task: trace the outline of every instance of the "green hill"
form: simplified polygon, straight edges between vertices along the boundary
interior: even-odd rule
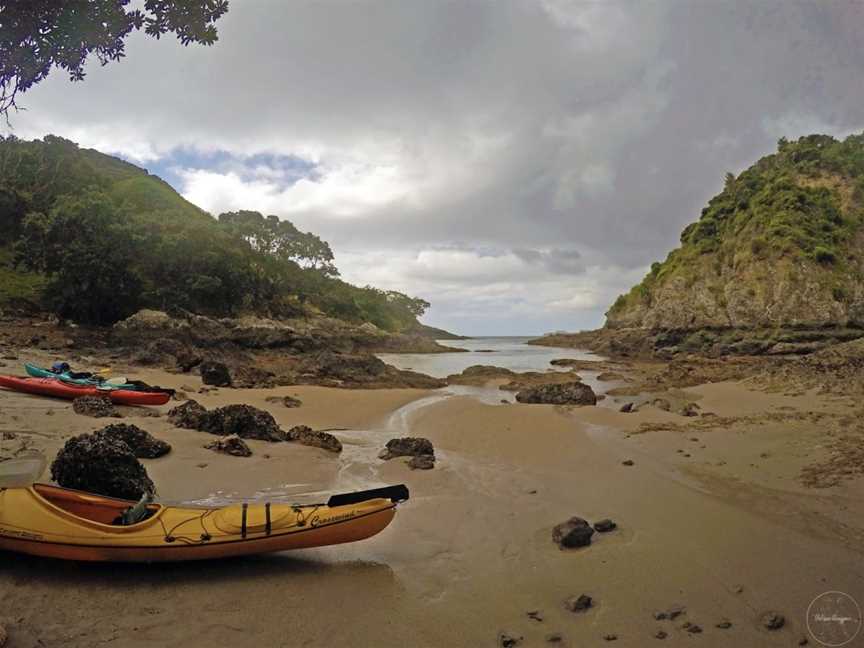
[[[392,333],[413,330],[429,303],[391,291],[356,287],[340,280],[329,245],[313,234],[297,230],[290,222],[252,212],[221,214],[218,219],[184,199],[170,185],[139,167],[55,136],[47,136],[42,140],[0,139],[0,307],[30,305],[82,323],[111,324],[142,308],[225,316],[251,313],[283,318],[320,313],[356,323],[369,322]]]
[[[750,329],[864,327],[864,135],[850,136],[842,142],[826,135],[811,135],[792,142],[780,140],[777,153],[768,155],[736,177],[728,173],[723,191],[708,202],[699,219],[681,232],[681,246],[671,252],[665,261],[654,263],[648,275],[626,295],[620,296],[607,313],[606,329],[633,328],[655,330]]]

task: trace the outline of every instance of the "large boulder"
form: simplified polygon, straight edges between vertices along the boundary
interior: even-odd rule
[[[112,424],[94,433],[123,440],[138,458],[157,458],[168,454],[171,450],[170,444],[154,437],[147,432],[134,425],[120,424]]]
[[[413,457],[423,455],[430,455],[434,456],[434,448],[431,442],[427,438],[409,437],[390,439],[392,440],[388,441],[384,450],[379,454],[379,458],[387,460],[397,457],[404,456],[409,456]]]
[[[326,432],[316,431],[309,427],[304,425],[292,427],[288,432],[288,440],[338,453],[342,451],[342,444],[335,436]]]
[[[73,411],[77,414],[97,418],[110,417],[121,418],[110,398],[104,395],[87,395],[73,399]]]
[[[199,370],[201,375],[202,381],[205,385],[210,385],[220,387],[227,386],[231,386],[232,382],[230,373],[227,366],[223,363],[215,361],[206,361],[201,363]]]
[[[195,400],[187,400],[186,402],[170,410],[168,416],[170,422],[177,427],[189,429],[201,430],[205,424],[209,412]]]
[[[569,405],[596,405],[597,398],[591,387],[581,382],[566,382],[568,383],[542,385],[522,390],[516,394],[516,400],[521,403]]]
[[[270,413],[248,405],[239,404],[231,405],[209,411],[195,401],[191,400],[169,411],[169,420],[178,427],[202,431],[222,436],[235,434],[244,439],[254,439],[275,442],[288,440],[288,436],[278,425]]]
[[[81,435],[69,439],[58,453],[51,466],[51,478],[61,486],[123,499],[138,500],[145,493],[155,493],[155,486],[131,448],[120,438],[105,434],[95,433]]]

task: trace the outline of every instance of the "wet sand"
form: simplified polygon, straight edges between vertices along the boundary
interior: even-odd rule
[[[257,558],[181,565],[95,565],[67,563],[4,554],[0,580],[0,621],[10,630],[12,646],[496,646],[499,631],[524,638],[520,646],[544,646],[549,633],[561,633],[564,646],[795,646],[805,633],[805,612],[810,601],[825,590],[843,590],[864,604],[864,479],[856,476],[830,488],[807,488],[799,479],[800,470],[826,453],[825,431],[851,404],[809,394],[794,397],[751,391],[746,385],[720,383],[687,389],[706,411],[742,421],[716,429],[693,428],[700,422],[649,407],[632,414],[619,413],[611,397],[596,407],[567,409],[550,406],[484,403],[474,397],[413,390],[340,390],[316,387],[218,391],[193,397],[207,407],[240,402],[267,408],[284,428],[300,423],[333,430],[346,447],[341,456],[299,445],[249,441],[255,455],[247,459],[218,455],[202,447],[212,436],[171,427],[166,418],[124,418],[174,445],[168,457],[144,462],[164,501],[224,501],[251,497],[317,501],[322,493],[404,482],[413,494],[384,533],[362,543]],[[18,439],[3,441],[5,453],[27,437],[51,456],[67,437],[114,421],[76,416],[68,403],[0,392],[0,430],[18,430]],[[385,463],[375,457],[389,437],[408,435],[429,437],[439,458],[434,471],[411,471],[400,458]],[[620,527],[610,534],[595,534],[591,547],[561,552],[551,539],[552,526],[575,514],[592,521],[610,516]],[[141,369],[135,375],[170,387],[200,387],[198,378]],[[562,607],[565,598],[584,593],[594,597],[596,607],[576,615]],[[760,627],[759,618],[768,609],[785,614],[786,627],[772,632]],[[673,622],[654,620],[653,613],[680,604],[687,612]],[[294,395],[304,402],[294,410],[264,400],[271,395]],[[689,620],[704,631],[693,635],[681,626]],[[803,413],[825,414],[814,425]],[[669,634],[664,641],[653,638],[660,628]],[[540,611],[541,622],[527,617],[528,611]],[[646,422],[659,429],[639,432]],[[726,618],[732,628],[714,627]]]

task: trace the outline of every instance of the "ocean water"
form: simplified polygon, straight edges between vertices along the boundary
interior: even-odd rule
[[[560,369],[549,364],[551,360],[559,358],[571,358],[585,360],[602,360],[603,358],[588,351],[566,348],[536,346],[525,344],[533,337],[479,337],[462,340],[438,340],[442,345],[467,349],[469,352],[462,352],[431,354],[401,354],[395,353],[379,354],[380,358],[385,362],[401,369],[409,369],[435,377],[443,378],[451,374],[461,373],[465,368],[474,365],[493,365],[518,372],[533,371],[547,371]]]

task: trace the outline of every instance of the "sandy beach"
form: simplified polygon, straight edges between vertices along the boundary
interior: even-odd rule
[[[496,646],[501,632],[522,640],[520,646],[552,645],[583,646],[607,645],[609,635],[620,646],[654,645],[659,630],[668,634],[661,645],[744,646],[794,646],[807,634],[804,615],[810,602],[825,590],[840,590],[864,600],[864,479],[858,476],[826,488],[808,487],[801,480],[802,469],[827,455],[826,429],[854,409],[848,399],[766,393],[747,384],[722,382],[685,390],[722,425],[709,428],[710,416],[689,419],[648,406],[629,414],[618,412],[614,397],[584,408],[496,403],[444,390],[348,390],[309,386],[248,390],[224,389],[192,395],[207,407],[242,402],[269,410],[284,428],[299,424],[331,430],[346,446],[340,456],[297,444],[248,441],[255,454],[248,459],[221,455],[202,448],[211,435],[172,427],[165,414],[176,402],[159,408],[159,418],[126,408],[124,418],[174,446],[165,458],[144,461],[163,502],[219,503],[244,499],[314,501],[321,494],[405,482],[412,495],[389,528],[374,538],[357,544],[246,559],[172,565],[109,565],[66,563],[6,554],[1,578],[2,621],[10,631],[13,646]],[[7,455],[25,442],[52,457],[66,438],[112,422],[75,415],[69,403],[0,391],[0,431],[15,433],[2,444]],[[411,471],[400,458],[384,463],[376,455],[389,438],[409,435],[430,438],[439,457],[434,471]],[[612,517],[619,529],[595,536],[591,547],[562,551],[551,539],[552,527],[575,514],[591,521]],[[201,388],[199,377],[124,366],[126,372],[175,389]],[[563,601],[579,593],[593,597],[594,608],[570,613]],[[787,623],[778,631],[765,630],[759,620],[769,610],[783,614]],[[293,409],[265,400],[272,395],[298,397],[304,405]],[[680,604],[686,611],[674,621],[654,619],[654,614]]]

